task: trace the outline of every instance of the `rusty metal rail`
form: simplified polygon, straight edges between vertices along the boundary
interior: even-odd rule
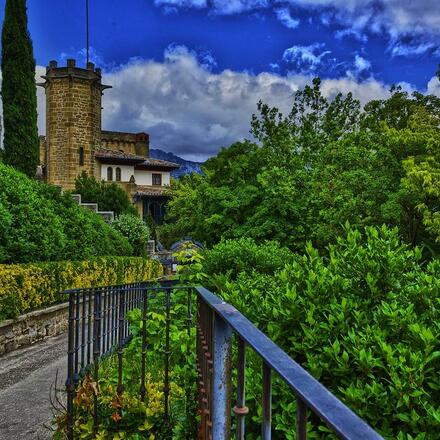
[[[233,410],[237,418],[236,425],[236,440],[245,439],[245,418],[248,412],[245,403],[245,371],[246,367],[245,346],[251,347],[263,361],[262,426],[262,440],[271,440],[271,419],[272,371],[276,372],[291,389],[297,402],[296,439],[301,440],[307,439],[307,412],[311,411],[327,424],[330,429],[342,439],[353,440],[380,440],[381,436],[332,394],[237,310],[203,287],[196,287],[198,298],[198,366],[201,379],[200,386],[202,417],[202,439],[224,440],[230,438],[231,416],[231,359],[232,333],[236,334],[238,341],[237,372],[237,389],[236,404]]]
[[[98,380],[100,358],[111,353],[117,356],[118,374],[117,393],[123,393],[122,373],[125,361],[124,346],[131,339],[130,330],[126,317],[128,312],[136,308],[140,309],[143,323],[142,332],[141,375],[139,387],[140,398],[145,399],[145,378],[148,367],[146,360],[149,336],[146,331],[147,313],[151,311],[150,298],[163,295],[165,319],[164,370],[164,415],[166,423],[169,416],[170,354],[173,349],[170,336],[171,308],[176,302],[174,292],[184,289],[189,294],[178,297],[186,303],[186,329],[190,337],[193,324],[193,316],[196,312],[196,339],[195,344],[198,378],[198,394],[200,422],[198,432],[198,440],[227,440],[231,439],[232,414],[235,414],[236,440],[244,440],[247,412],[245,395],[246,347],[252,349],[262,360],[262,420],[261,435],[263,440],[270,440],[272,433],[272,372],[276,373],[292,389],[292,398],[297,401],[296,439],[303,440],[307,439],[307,413],[314,412],[340,439],[361,440],[378,440],[383,438],[340,401],[232,306],[226,303],[205,288],[177,285],[174,281],[159,284],[139,283],[90,289],[78,289],[65,292],[69,297],[68,371],[66,382],[67,394],[67,437],[73,440],[75,415],[74,400],[76,389],[82,374],[88,370]],[[233,333],[237,341],[236,388],[235,406],[232,405],[232,385],[231,380]],[[95,409],[94,427],[100,423]],[[188,345],[188,359],[191,352]]]

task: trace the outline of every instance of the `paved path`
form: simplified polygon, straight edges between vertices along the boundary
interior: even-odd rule
[[[0,440],[46,440],[51,439],[50,431],[44,426],[49,424],[52,417],[52,408],[49,397],[51,387],[55,382],[56,375],[58,370],[58,388],[63,388],[65,380],[67,340],[67,335],[61,335],[20,350],[10,353],[0,357]]]

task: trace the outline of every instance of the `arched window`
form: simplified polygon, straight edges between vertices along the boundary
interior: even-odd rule
[[[116,181],[121,181],[121,168],[117,167],[115,171],[115,175]]]
[[[79,165],[82,166],[84,165],[84,149],[85,148],[81,147],[79,149]]]
[[[108,181],[112,181],[113,179],[113,169],[112,167],[108,167],[107,170],[107,179]]]

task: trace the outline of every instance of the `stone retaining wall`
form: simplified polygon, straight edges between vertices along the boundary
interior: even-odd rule
[[[35,311],[22,315],[15,319],[7,320],[0,323],[0,355],[34,343],[52,336],[59,335],[67,330],[68,320],[68,303],[63,303],[43,309]]]

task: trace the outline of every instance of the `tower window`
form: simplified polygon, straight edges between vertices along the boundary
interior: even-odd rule
[[[108,181],[112,181],[113,179],[113,169],[112,167],[108,167],[107,170],[107,179]]]
[[[79,165],[82,166],[84,165],[84,149],[85,148],[81,147],[79,149]]]
[[[162,185],[162,175],[160,174],[153,173],[152,176],[152,184],[155,185]]]
[[[121,181],[121,168],[117,167],[115,171],[115,175],[116,181]]]

